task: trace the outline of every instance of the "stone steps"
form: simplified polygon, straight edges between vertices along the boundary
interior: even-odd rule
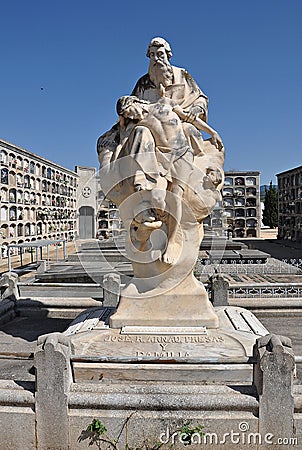
[[[129,277],[133,277],[133,270],[130,264],[121,265],[113,264],[105,268],[101,267],[99,268],[95,265],[85,264],[82,266],[69,267],[66,271],[61,270],[55,271],[50,271],[36,275],[36,281],[32,286],[38,283],[44,284],[49,283],[60,283],[64,284],[68,283],[73,284],[74,288],[78,283],[84,283],[91,284],[92,282],[102,284],[103,276],[109,273],[118,273],[121,277],[122,283],[126,283],[129,279]]]
[[[118,250],[114,251],[108,250],[109,251],[103,250],[96,251],[92,250],[90,251],[86,251],[82,253],[75,253],[68,256],[68,262],[76,262],[80,261],[81,262],[101,262],[105,261],[110,262],[125,262],[129,261],[125,253],[123,252],[119,252]]]
[[[24,284],[20,283],[19,286],[20,296],[32,298],[33,297],[57,297],[66,298],[83,297],[102,298],[103,294],[103,290],[100,284],[88,283],[35,283],[29,284]]]
[[[89,297],[35,297],[31,296],[27,298],[23,296],[16,301],[15,307],[16,315],[21,316],[42,317],[72,319],[76,318],[80,313],[89,308],[101,307],[102,296],[99,301]]]

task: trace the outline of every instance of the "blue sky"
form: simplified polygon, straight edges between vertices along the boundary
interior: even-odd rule
[[[227,152],[225,170],[260,170],[262,184],[274,181],[276,173],[301,165],[302,73],[302,4],[301,0],[230,0],[154,1],[52,0],[0,0],[1,14],[0,137],[72,169],[76,165],[97,166],[96,139],[116,121],[115,103],[119,97],[130,93],[137,79],[147,71],[148,60],[145,54],[148,43],[152,37],[161,36],[169,41],[173,50],[172,64],[186,68],[210,99],[209,122],[222,136]]]

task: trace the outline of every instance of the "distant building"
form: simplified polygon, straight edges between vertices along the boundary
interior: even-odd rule
[[[79,224],[78,222],[79,239],[95,238],[104,239],[111,237],[118,236],[123,232],[123,225],[119,215],[119,210],[115,204],[105,197],[101,187],[101,182],[99,172],[93,167],[76,166],[75,170],[78,175],[77,204]]]
[[[78,175],[74,172],[27,150],[0,139],[0,168],[1,218],[0,233],[1,257],[7,257],[7,245],[33,241],[40,239],[60,239],[73,240],[77,232],[77,191]]]
[[[99,187],[99,180],[95,167],[77,166],[76,165],[75,170],[78,176],[77,201],[78,231],[78,235],[80,239],[87,239],[96,238],[97,228],[97,218],[98,202],[97,202]]]
[[[260,190],[260,172],[256,171],[229,171],[225,173],[225,179],[222,191],[222,201],[216,207],[212,213],[205,221],[205,229],[210,228],[218,234],[230,234],[234,237],[246,238],[251,237],[260,237],[261,219]]]
[[[278,209],[279,213],[278,224],[278,238],[283,239],[289,239],[295,241],[302,242],[302,166],[282,172],[276,175],[278,180]]]
[[[117,207],[114,203],[107,199],[102,191],[99,182],[98,201],[97,226],[97,237],[101,239],[103,238],[116,237],[120,236],[124,231],[123,224],[119,214],[119,211]]]

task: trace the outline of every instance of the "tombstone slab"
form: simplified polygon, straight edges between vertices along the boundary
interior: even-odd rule
[[[203,325],[176,327],[125,326],[118,329],[109,328],[106,324],[113,309],[100,308],[95,310],[93,314],[94,323],[87,314],[79,316],[76,323],[71,325],[65,333],[71,335],[72,357],[74,361],[74,371],[76,379],[88,379],[97,380],[101,378],[143,380],[182,381],[185,376],[194,381],[213,382],[235,382],[251,381],[253,348],[258,337],[269,333],[254,315],[245,309],[227,306],[215,308],[215,312],[219,319],[220,327],[215,329],[208,329]],[[98,314],[100,319],[98,324],[95,320]],[[88,320],[90,329],[88,330],[87,322]]]

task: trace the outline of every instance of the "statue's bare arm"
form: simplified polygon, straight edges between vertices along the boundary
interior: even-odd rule
[[[182,108],[177,105],[173,107],[173,111],[184,121],[192,123],[196,128],[205,132],[211,135],[213,140],[213,142],[217,149],[220,150],[224,147],[223,146],[222,140],[217,131],[212,128],[212,127],[199,117],[197,117],[193,120],[192,121],[191,116],[183,111]]]

